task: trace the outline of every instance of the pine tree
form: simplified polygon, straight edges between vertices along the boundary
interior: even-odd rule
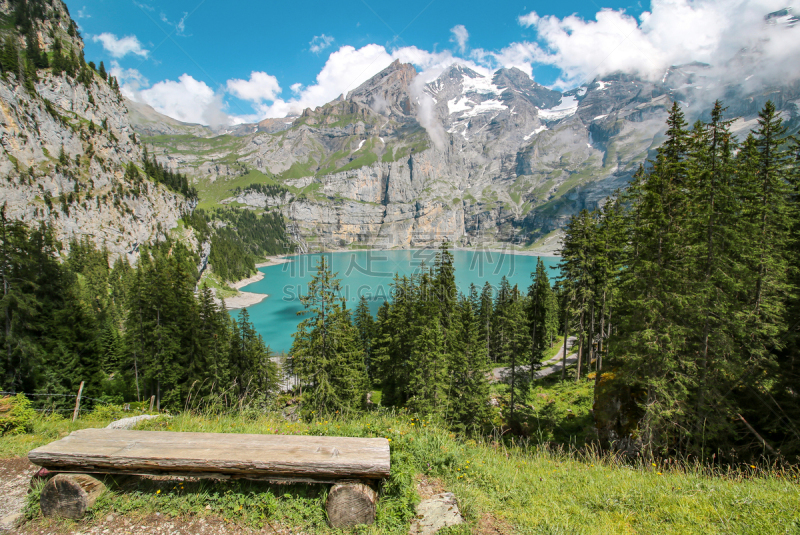
[[[545,351],[549,347],[553,328],[553,317],[556,312],[553,307],[554,297],[552,289],[541,258],[537,258],[537,265],[535,273],[531,273],[532,283],[528,290],[527,311],[527,318],[530,335],[530,378],[533,382],[536,368],[540,364]]]
[[[2,56],[0,56],[0,63],[2,66],[2,71],[5,73],[11,73],[18,77],[20,72],[19,55],[16,45],[12,36],[7,36],[2,51]]]
[[[290,353],[294,368],[305,388],[304,398],[310,408],[319,412],[346,409],[359,409],[366,387],[366,376],[362,360],[359,366],[356,361],[358,353],[357,334],[350,323],[349,317],[338,297],[341,291],[340,282],[331,272],[324,254],[319,261],[316,274],[309,283],[307,294],[300,297],[306,313],[311,315],[299,324]],[[341,390],[348,381],[352,388]]]
[[[480,318],[478,314],[480,299],[475,287],[471,286],[469,296],[460,298],[457,312],[460,325],[458,337],[462,342],[453,356],[450,366],[450,383],[448,391],[448,400],[449,406],[446,413],[447,418],[453,426],[463,431],[480,429],[488,420],[489,394],[489,383],[487,377],[489,370],[489,364],[486,346],[480,339]]]
[[[569,322],[576,324],[579,343],[578,348],[578,360],[576,370],[576,381],[580,379],[584,362],[586,358],[586,334],[587,318],[594,295],[594,287],[592,279],[593,265],[593,252],[595,240],[595,233],[593,217],[588,211],[584,210],[569,222],[565,230],[564,243],[561,254],[562,259],[559,265],[562,281],[562,289],[566,303],[566,310],[573,316],[577,316],[578,322]]]
[[[362,295],[361,297],[353,319],[353,323],[358,333],[358,338],[367,372],[370,377],[374,377],[375,371],[371,362],[371,356],[373,344],[373,340],[376,335],[376,328],[375,321],[369,309],[369,304],[366,297]]]
[[[489,356],[490,346],[490,339],[492,338],[491,325],[491,320],[493,313],[493,289],[490,283],[486,281],[483,287],[480,296],[480,301],[478,313],[479,319],[479,338],[486,348],[487,354]]]

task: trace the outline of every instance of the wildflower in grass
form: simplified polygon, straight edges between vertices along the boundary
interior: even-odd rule
[[[657,466],[656,463],[652,463],[652,466],[655,467]]]
[[[160,494],[161,492],[160,488],[158,491],[157,489],[157,494]]]

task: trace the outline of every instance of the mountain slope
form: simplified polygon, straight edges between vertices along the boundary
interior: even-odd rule
[[[519,69],[500,69],[488,77],[456,63],[427,85],[421,83],[413,67],[396,62],[347,95],[316,109],[307,109],[284,130],[218,137],[206,140],[164,136],[147,138],[163,162],[192,176],[206,205],[226,204],[281,208],[301,245],[333,247],[355,246],[408,247],[435,243],[445,237],[463,245],[509,242],[524,246],[543,240],[555,247],[553,238],[575,212],[600,206],[615,189],[623,187],[663,138],[668,108],[675,99],[683,105],[690,120],[701,118],[721,91],[736,133],[745,136],[765,100],[774,100],[794,130],[798,127],[799,84],[790,82],[779,87],[757,88],[715,80],[714,70],[703,64],[676,66],[666,72],[662,80],[650,81],[619,72],[563,93],[542,87]],[[252,184],[271,184],[274,189],[247,188]]]
[[[183,196],[145,179],[137,169],[126,172],[129,163],[142,163],[143,152],[131,124],[124,100],[114,79],[102,75],[83,59],[83,43],[62,0],[30,0],[0,3],[0,17],[4,21],[3,39],[15,43],[19,50],[16,70],[4,64],[0,87],[0,172],[5,178],[0,184],[0,194],[7,217],[32,223],[45,222],[50,224],[57,239],[67,248],[69,240],[88,238],[99,246],[106,246],[113,257],[128,253],[134,261],[138,245],[154,240],[176,226],[187,203]],[[44,54],[40,57],[32,48],[31,41]]]

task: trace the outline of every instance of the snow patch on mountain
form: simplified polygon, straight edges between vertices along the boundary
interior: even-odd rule
[[[466,97],[462,97],[461,99],[455,98],[448,101],[448,110],[450,115],[464,111],[470,110],[474,104]]]
[[[493,83],[491,78],[480,76],[475,78],[469,77],[465,77],[462,82],[462,93],[465,94],[473,93],[497,95],[501,94],[505,89],[500,89]]]
[[[575,96],[567,96],[562,98],[562,99],[556,107],[552,108],[539,110],[539,117],[545,120],[550,121],[562,119],[571,116],[577,111],[579,102]]]
[[[470,117],[474,117],[480,114],[485,113],[504,110],[508,108],[501,101],[490,99],[476,105],[470,110],[461,115],[462,118]]]
[[[543,131],[547,130],[546,126],[543,125],[538,127],[532,132],[528,135],[523,137],[524,140],[527,141],[534,136],[542,132]]]

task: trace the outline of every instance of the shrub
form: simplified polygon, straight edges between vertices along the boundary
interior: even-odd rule
[[[33,423],[37,416],[35,410],[31,408],[30,402],[22,393],[15,396],[7,396],[0,399],[0,436],[18,434],[33,432]]]

